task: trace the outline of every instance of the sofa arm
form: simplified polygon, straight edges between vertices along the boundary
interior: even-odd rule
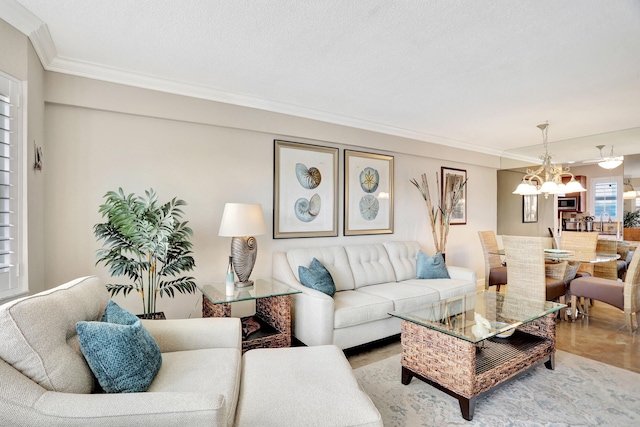
[[[294,276],[284,253],[276,252],[273,256],[273,278],[301,292],[302,293],[292,295],[293,307],[293,326],[294,336],[308,346],[333,344],[334,316],[334,302],[333,298],[321,292],[302,285]]]
[[[239,318],[194,318],[188,319],[146,320],[142,320],[144,326],[152,335],[163,353],[168,352],[212,348],[234,348],[241,349],[242,337],[241,323]]]
[[[473,270],[468,268],[452,266],[447,266],[447,270],[449,274],[452,279],[464,280],[468,280],[470,282],[477,283],[477,273]]]

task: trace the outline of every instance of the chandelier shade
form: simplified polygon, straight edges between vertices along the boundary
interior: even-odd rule
[[[602,148],[604,148],[604,145],[599,145],[595,147],[600,149],[601,160],[598,162],[598,166],[608,170],[615,169],[623,163],[624,157],[622,156],[614,157],[613,152],[614,148],[612,144],[611,148],[611,152],[609,157],[602,157]]]
[[[541,157],[542,164],[537,170],[527,169],[522,181],[513,192],[513,194],[526,195],[543,194],[546,199],[550,195],[587,191],[575,178],[568,168],[558,165],[552,164],[551,160],[551,156],[548,152],[547,143],[547,138],[548,122],[537,126],[542,132],[543,139],[544,153]],[[570,181],[566,184],[563,183],[563,177],[571,177]]]

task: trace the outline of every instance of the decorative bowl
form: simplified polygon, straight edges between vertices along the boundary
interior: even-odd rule
[[[515,328],[512,328],[496,335],[496,337],[501,338],[507,338],[511,336],[515,332]],[[492,323],[492,327],[497,330],[505,327],[509,325],[508,323],[500,322],[496,321]]]

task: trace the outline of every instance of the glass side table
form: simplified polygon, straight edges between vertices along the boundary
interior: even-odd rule
[[[236,288],[233,296],[225,295],[225,283],[209,283],[198,286],[203,295],[203,317],[231,317],[231,303],[236,302],[256,300],[256,314],[252,317],[260,326],[259,330],[249,335],[242,343],[242,353],[255,348],[266,348],[289,347],[291,343],[291,295],[301,292],[278,281],[259,279],[254,281],[254,285],[250,287]]]

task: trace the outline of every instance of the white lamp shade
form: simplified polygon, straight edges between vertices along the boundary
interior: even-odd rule
[[[262,209],[261,204],[226,203],[225,206],[219,230],[219,236],[227,237],[246,236],[253,236],[265,234],[267,232]]]
[[[570,182],[566,184],[566,193],[583,192],[587,190],[583,187],[582,187],[581,183],[572,178]]]
[[[599,166],[605,169],[612,169],[616,168],[621,165],[624,161],[617,159],[611,159],[603,161],[602,161],[598,163]]]
[[[527,183],[525,182],[521,182],[516,189],[511,194],[528,195],[537,194],[539,193],[535,186]]]
[[[547,181],[545,182],[544,182],[540,189],[540,192],[544,193],[553,194],[559,194],[560,192],[558,185],[555,182],[551,181]]]

